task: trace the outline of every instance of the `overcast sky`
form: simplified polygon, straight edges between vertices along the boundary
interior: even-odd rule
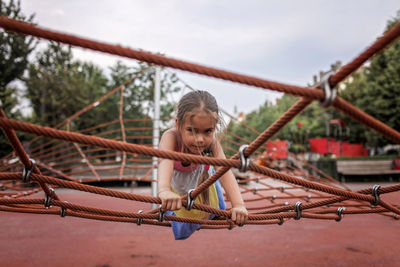
[[[161,52],[167,56],[205,65],[295,85],[305,86],[312,81],[312,76],[322,70],[328,70],[331,64],[338,60],[347,63],[375,41],[383,32],[388,20],[395,17],[400,7],[400,0],[335,0],[307,1],[289,0],[285,1],[251,0],[244,1],[230,0],[158,0],[72,0],[68,1],[54,0],[21,0],[23,14],[36,14],[35,22],[43,27],[84,37],[95,40],[153,52]],[[270,91],[241,85],[179,71],[178,75],[193,87],[210,91],[225,110],[232,112],[235,104],[239,111],[249,112],[257,108],[267,100],[271,101],[281,94]],[[105,69],[121,58],[81,49],[74,49],[75,58],[93,62]],[[133,60],[123,60],[128,64],[133,64]]]

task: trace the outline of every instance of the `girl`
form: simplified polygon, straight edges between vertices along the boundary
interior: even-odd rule
[[[159,148],[162,149],[200,155],[209,155],[219,158],[225,158],[221,145],[215,137],[216,128],[221,122],[219,115],[218,106],[214,97],[206,91],[195,91],[187,94],[182,97],[178,104],[176,123],[175,127],[168,130],[162,135]],[[212,167],[191,163],[179,162],[166,159],[162,159],[159,164],[158,173],[158,194],[162,202],[161,209],[169,214],[184,217],[202,219],[211,219],[215,216],[198,210],[192,210],[188,211],[182,206],[181,197],[191,189],[195,188],[215,172]],[[229,170],[215,183],[197,197],[194,203],[203,203],[215,208],[226,209],[221,187],[221,183],[232,204],[231,217],[236,224],[241,225],[246,221],[248,214],[246,209],[237,183],[232,171]],[[173,222],[172,226],[175,238],[181,240],[188,238],[194,231],[199,229],[200,225],[196,224]]]

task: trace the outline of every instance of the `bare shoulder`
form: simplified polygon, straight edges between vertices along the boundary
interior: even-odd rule
[[[161,138],[159,146],[160,149],[174,150],[177,141],[177,132],[175,128],[171,128],[164,132]]]
[[[177,132],[176,128],[171,128],[169,129],[163,133],[162,137],[161,138],[169,139],[173,138],[171,139],[176,139],[177,137]]]

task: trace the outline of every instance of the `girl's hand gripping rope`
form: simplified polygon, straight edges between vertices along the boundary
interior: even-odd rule
[[[163,190],[158,193],[158,194],[162,202],[161,206],[161,210],[163,211],[167,211],[167,210],[171,211],[178,210],[182,207],[182,204],[181,197],[170,190]]]
[[[236,206],[231,209],[231,219],[239,226],[243,226],[243,225],[247,220],[248,216],[248,212],[245,206]]]

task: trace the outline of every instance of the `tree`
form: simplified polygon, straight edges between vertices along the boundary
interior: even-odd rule
[[[314,101],[301,113],[294,118],[276,134],[271,139],[276,139],[289,140],[295,152],[306,152],[308,144],[308,139],[314,137],[327,137],[328,133],[327,128],[331,119],[338,118],[339,115],[337,111],[333,109],[325,109],[320,106],[318,102]],[[256,111],[252,112],[246,116],[245,123],[259,132],[262,132],[266,129],[286,112],[291,107],[299,100],[299,98],[291,95],[283,95],[282,98],[278,99],[275,105],[267,101]],[[233,133],[248,140],[254,140],[258,135],[237,123],[231,123],[228,127],[228,131]],[[311,87],[319,82],[324,72],[320,72],[319,78],[314,75],[314,84],[308,86]],[[335,70],[339,68],[341,64],[339,61],[331,65],[331,69]],[[243,143],[239,138],[232,137],[233,142]],[[230,144],[229,142],[225,142],[225,145],[237,150],[234,145]]]
[[[400,40],[397,40],[372,59],[369,65],[361,69],[345,81],[345,88],[341,95],[348,101],[354,104],[367,113],[391,127],[399,131],[400,129],[400,49]],[[368,146],[376,148],[392,142],[374,131],[353,121],[347,119],[351,128],[352,136],[352,140],[356,139],[360,142],[365,142]],[[394,26],[394,24],[400,22],[400,10],[397,17],[388,22],[387,30]]]
[[[27,88],[27,98],[32,102],[33,112],[32,121],[40,125],[55,126],[88,105],[92,103],[110,91],[134,77],[136,78],[125,84],[123,90],[123,119],[151,118],[153,107],[154,68],[145,63],[139,63],[131,68],[119,62],[110,68],[110,79],[103,75],[102,70],[90,63],[75,61],[70,48],[58,44],[50,43],[47,49],[37,54],[35,61],[29,67],[28,76],[25,80]],[[100,124],[114,121],[119,118],[120,110],[120,93],[116,92],[94,108],[74,119],[70,126],[73,131],[86,129]],[[176,76],[163,71],[161,79],[161,116],[171,115],[173,104],[167,100],[167,94],[176,92],[180,88],[176,86]],[[102,129],[98,129],[91,133],[95,134],[101,131],[116,130],[121,126],[115,123]],[[129,127],[153,127],[150,119],[146,122],[137,122]],[[149,129],[145,131],[141,130],[130,134],[134,136],[144,135],[151,136],[153,132]],[[120,134],[117,130],[107,138],[120,138]]]
[[[349,78],[344,81],[342,90],[339,90],[340,96],[350,103],[364,110],[366,110],[362,103],[367,91],[366,68],[364,67],[352,74]],[[359,143],[367,143],[366,132],[371,130],[368,127],[355,121],[346,115],[341,113],[339,116],[340,119],[344,121],[349,129],[350,134],[346,137],[348,142]]]
[[[61,122],[105,94],[107,89],[107,79],[103,74],[101,69],[91,63],[84,63],[73,60],[72,52],[70,47],[64,47],[59,44],[50,43],[46,50],[37,54],[35,62],[29,65],[28,75],[25,81],[27,89],[26,97],[31,101],[33,112],[32,122],[46,126],[54,126]],[[88,127],[93,126],[97,118],[92,118],[88,120],[79,119],[73,121],[76,128]],[[89,123],[92,119],[93,123]]]
[[[33,38],[7,32],[0,30],[0,97],[1,103],[0,107],[4,110],[7,115],[13,118],[20,118],[21,114],[18,109],[14,109],[19,103],[18,91],[16,87],[11,85],[11,83],[21,78],[28,65],[28,55],[35,49],[36,43]],[[25,16],[21,11],[20,1],[16,2],[12,0],[7,4],[4,0],[0,0],[0,14],[11,18],[32,23],[35,15]],[[12,149],[2,132],[0,134],[0,156],[3,156],[9,153]]]
[[[21,77],[26,69],[28,64],[28,55],[34,50],[36,43],[32,37],[27,37],[25,36],[7,32],[0,30],[0,96],[3,103],[3,109],[9,113],[16,103],[15,95],[15,91],[7,87],[10,83]],[[27,18],[27,17],[21,13],[20,0],[16,3],[12,0],[10,1],[8,5],[2,0],[0,0],[0,15],[4,15],[11,18],[33,23],[34,14]]]
[[[133,81],[127,84],[124,89],[124,118],[143,119],[149,119],[146,121],[139,121],[135,123],[131,123],[131,127],[145,127],[150,128],[154,125],[151,120],[153,116],[154,106],[155,68],[147,63],[139,62],[137,65],[129,67],[118,61],[115,65],[111,67],[111,87],[115,87],[123,83],[132,77],[136,77]],[[176,103],[170,100],[169,95],[178,92],[180,89],[176,75],[167,71],[161,71],[160,84],[161,95],[160,96],[160,118],[170,118],[173,112],[173,109]],[[152,130],[144,130],[130,132],[130,134],[139,136],[141,135],[152,136]],[[130,142],[151,143],[151,139],[143,140],[144,139],[138,140],[135,139]],[[107,102],[107,111],[115,110],[115,104],[112,108],[112,102]],[[117,95],[112,97],[119,103],[119,96]]]
[[[368,85],[365,97],[362,99],[361,104],[366,112],[385,123],[389,126],[400,131],[400,48],[400,42],[399,40],[384,50],[384,51],[371,60],[371,64],[367,71],[366,76]],[[377,133],[370,131],[366,133],[367,142],[372,146],[381,146],[391,142]],[[393,26],[395,21],[390,23],[389,28]],[[400,20],[400,12],[397,21],[398,23]]]

